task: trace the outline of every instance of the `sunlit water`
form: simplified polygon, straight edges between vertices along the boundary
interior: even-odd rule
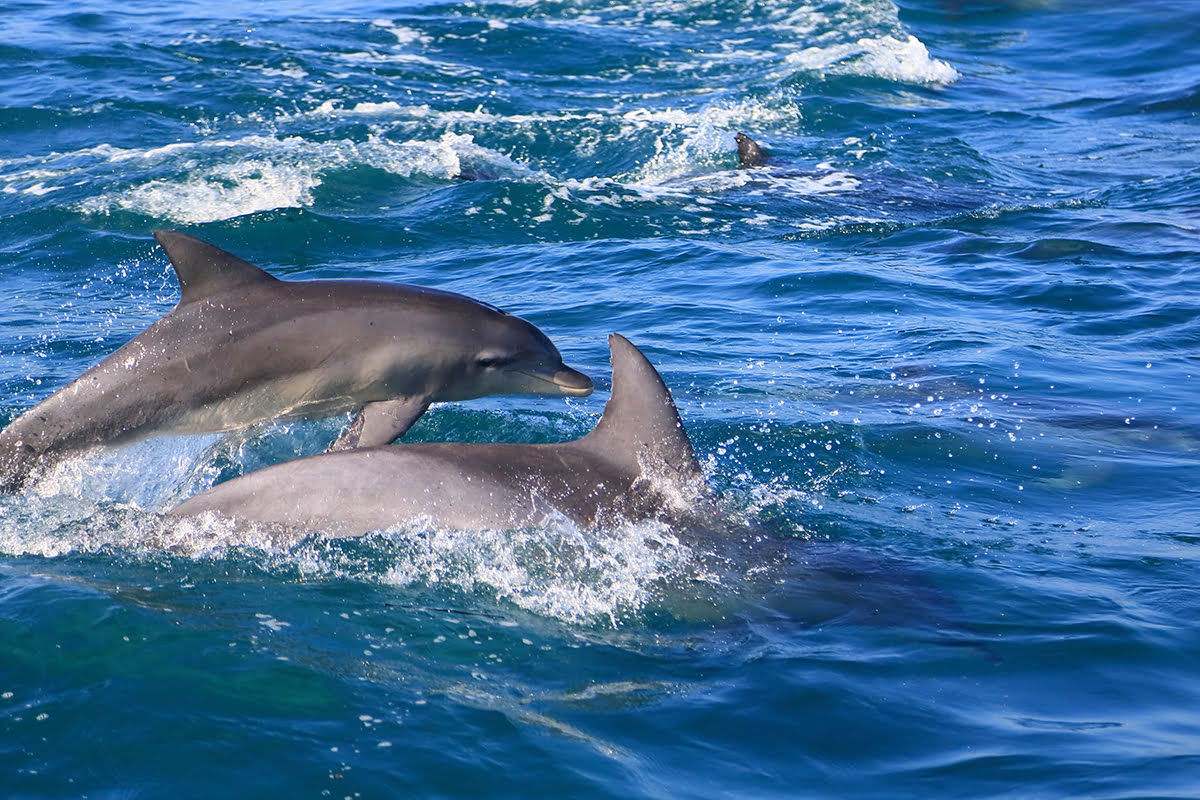
[[[218,480],[324,448],[346,419],[275,424],[228,437],[167,437],[73,459],[21,494],[0,497],[0,795],[7,797],[1193,797],[1200,789],[1199,402],[1200,359],[1200,10],[1191,3],[958,2],[728,3],[657,2],[249,3],[231,9],[132,3],[4,3],[0,17],[0,424],[11,420],[164,314],[178,298],[173,272],[148,234],[164,226],[198,234],[284,278],[373,277],[464,292],[534,321],[600,388],[587,400],[500,398],[434,407],[407,436],[415,441],[563,441],[591,430],[608,395],[608,332],[628,335],[663,373],[724,509],[747,532],[722,541],[652,523],[599,532],[572,527],[465,534],[409,521],[354,542],[312,535],[294,544],[208,522],[166,523],[159,514]],[[733,135],[754,135],[774,156],[764,169],[737,170]]]

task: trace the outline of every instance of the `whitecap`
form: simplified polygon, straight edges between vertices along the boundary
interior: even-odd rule
[[[928,84],[948,84],[959,79],[959,73],[946,62],[932,58],[924,44],[914,36],[909,35],[904,39],[886,35],[876,38],[861,38],[854,42],[818,47],[814,46],[787,55],[786,62],[802,70],[880,78],[897,82]]]
[[[107,212],[116,208],[189,224],[207,223],[269,210],[307,206],[312,203],[312,190],[321,183],[313,170],[303,165],[283,165],[252,159],[232,164],[218,165],[180,180],[161,179],[152,181],[119,194],[85,202],[83,209],[90,213]]]
[[[429,44],[433,38],[420,31],[387,19],[379,19],[372,22],[372,26],[383,30],[395,37],[399,45],[407,45],[415,43],[422,44]]]
[[[275,209],[309,207],[314,204],[314,191],[330,171],[366,166],[404,177],[420,174],[449,179],[461,173],[463,158],[514,171],[523,169],[508,158],[475,144],[472,136],[448,133],[435,140],[395,142],[376,134],[361,143],[349,140],[313,141],[298,136],[286,137],[250,136],[234,140],[216,139],[166,145],[139,151],[119,151],[110,157],[115,161],[136,158],[165,162],[157,166],[176,167],[182,174],[152,178],[135,185],[110,191],[82,202],[81,211],[98,215],[123,210],[190,224],[212,222]]]

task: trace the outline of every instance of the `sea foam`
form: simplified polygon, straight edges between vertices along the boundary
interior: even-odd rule
[[[914,36],[910,35],[903,39],[888,35],[876,38],[861,38],[855,42],[819,47],[812,47],[787,55],[786,61],[802,70],[880,78],[902,83],[947,84],[957,80],[960,74],[947,63],[931,57],[926,46]]]
[[[449,180],[461,171],[460,154],[479,157],[483,149],[475,145],[471,136],[445,132],[439,139],[396,142],[374,134],[362,143],[350,140],[315,141],[299,136],[279,138],[256,135],[233,140],[213,139],[149,149],[138,153],[118,152],[112,159],[167,159],[157,170],[175,173],[104,192],[81,203],[84,213],[107,214],[119,209],[190,224],[218,221],[273,209],[310,207],[314,202],[314,192],[329,172],[367,166],[405,177],[419,174]]]

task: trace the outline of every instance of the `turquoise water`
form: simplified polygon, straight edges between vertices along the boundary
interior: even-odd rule
[[[203,4],[13,2],[0,7],[0,423],[8,422],[165,313],[178,297],[172,271],[148,234],[163,226],[193,232],[285,278],[372,277],[461,291],[533,320],[599,388],[586,400],[500,398],[434,407],[409,433],[411,440],[556,441],[590,430],[608,393],[606,334],[617,330],[642,347],[672,389],[712,485],[756,533],[712,547],[657,525],[466,534],[405,524],[355,542],[312,536],[292,548],[161,521],[158,514],[217,480],[325,447],[345,419],[271,425],[229,437],[171,437],[81,457],[22,494],[0,497],[0,794],[6,798],[415,797],[1196,797],[1200,792],[1199,402],[1200,361],[1200,8],[1189,2],[718,2],[253,2],[220,13]],[[737,171],[733,135],[752,134],[774,155],[764,169]]]

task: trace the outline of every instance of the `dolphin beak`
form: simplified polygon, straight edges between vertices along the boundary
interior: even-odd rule
[[[565,366],[554,373],[551,380],[559,389],[562,394],[567,396],[584,397],[590,395],[593,390],[593,382],[587,375]]]
[[[519,370],[522,374],[539,382],[542,389],[527,388],[525,392],[531,390],[535,393],[565,396],[584,397],[590,395],[593,390],[593,384],[590,378],[582,373],[563,365],[553,371]]]

